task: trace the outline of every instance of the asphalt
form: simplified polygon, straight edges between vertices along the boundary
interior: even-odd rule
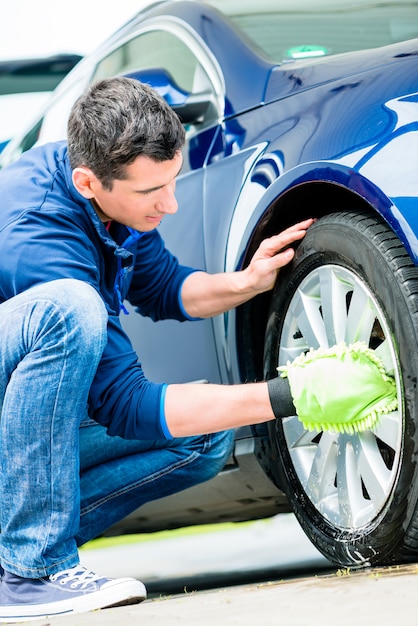
[[[42,626],[127,626],[139,624],[149,626],[234,626],[329,626],[402,625],[418,626],[417,596],[418,582],[418,565],[363,570],[358,572],[337,569],[324,559],[309,542],[291,514],[246,525],[237,525],[236,529],[179,537],[102,549],[81,551],[82,563],[98,573],[114,577],[133,576],[143,581],[147,587],[150,597],[142,604],[45,619],[30,623]]]

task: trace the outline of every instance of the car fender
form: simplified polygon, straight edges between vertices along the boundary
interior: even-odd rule
[[[351,166],[348,162],[326,161],[310,162],[297,166],[281,175],[265,189],[260,181],[259,173],[261,166],[264,170],[268,155],[263,155],[262,159],[256,163],[248,175],[235,207],[229,229],[225,260],[225,271],[233,271],[242,267],[249,244],[256,229],[265,227],[265,217],[273,204],[281,197],[300,186],[320,182],[338,186],[362,198],[374,210],[384,218],[402,242],[415,263],[418,264],[418,241],[414,232],[418,232],[418,179],[413,169],[415,165],[413,158],[409,158],[410,171],[396,172],[396,167],[389,178],[381,168],[382,161],[380,152],[372,150],[373,154],[368,159],[363,156]],[[406,139],[417,155],[418,152],[418,127]],[[248,200],[259,196],[258,202],[249,207]],[[402,185],[396,183],[401,175]],[[288,220],[283,220],[284,225],[288,225]]]
[[[335,186],[350,192],[363,200],[374,210],[384,218],[402,242],[414,262],[418,264],[418,242],[414,232],[418,230],[415,222],[418,218],[416,209],[418,205],[418,182],[411,177],[410,184],[406,185],[408,196],[393,195],[398,188],[388,186],[389,179],[384,180],[380,168],[380,151],[374,146],[370,148],[368,158],[365,153],[351,155],[351,159],[345,158],[345,162],[329,161],[308,162],[283,173],[280,155],[265,152],[260,145],[257,159],[253,160],[252,165],[245,177],[244,183],[229,224],[227,239],[224,271],[232,271],[242,268],[250,255],[251,245],[257,231],[264,232],[272,207],[276,205],[278,200],[295,189],[320,182]],[[232,310],[214,319],[214,335],[216,340],[222,378],[233,383],[240,380],[240,367],[236,357],[238,352],[237,347],[236,311]],[[413,149],[418,137],[418,133],[412,128],[409,139]],[[289,217],[284,215],[282,221],[284,226],[289,225]],[[371,178],[365,176],[366,171]],[[386,193],[382,187],[388,188]]]

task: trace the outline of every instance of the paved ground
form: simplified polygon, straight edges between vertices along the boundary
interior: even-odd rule
[[[233,530],[113,548],[81,551],[83,564],[99,573],[111,576],[135,576],[144,581],[150,593],[149,599],[142,604],[32,622],[41,626],[129,626],[138,624],[149,626],[235,626],[369,626],[418,625],[417,599],[418,579],[418,565],[368,570],[357,573],[333,568],[310,544],[292,516],[279,516]]]
[[[290,581],[241,586],[170,597],[158,600],[148,600],[140,605],[110,609],[87,614],[50,619],[41,624],[51,626],[120,626],[141,624],[156,626],[215,626],[231,626],[235,625],[246,626],[371,626],[418,625],[417,604],[418,569],[415,565],[394,570],[376,570],[343,576],[325,575]]]
[[[111,577],[132,576],[145,582],[150,597],[183,592],[185,588],[190,593],[196,590],[229,585],[284,578],[334,570],[330,564],[310,543],[292,515],[281,515],[249,524],[237,524],[235,530],[215,530],[209,533],[170,538],[144,543],[131,544],[103,550],[85,550],[81,552],[82,564],[95,572]]]

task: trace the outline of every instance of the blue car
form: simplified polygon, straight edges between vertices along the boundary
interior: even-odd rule
[[[227,0],[167,0],[149,5],[91,54],[85,57],[58,87],[39,120],[6,147],[1,158],[3,168],[32,145],[65,137],[67,116],[73,101],[91,81],[113,75],[133,76],[154,86],[178,113],[187,131],[183,170],[177,182],[178,215],[164,220],[161,231],[167,245],[184,263],[216,273],[245,267],[261,240],[310,215],[318,219],[298,247],[293,262],[280,272],[274,291],[214,319],[195,322],[153,322],[130,310],[123,320],[148,377],[156,381],[234,383],[259,380],[275,375],[277,367],[307,350],[342,342],[364,341],[377,352],[397,382],[399,410],[381,416],[377,426],[357,435],[305,431],[296,416],[268,425],[237,429],[234,455],[215,480],[167,499],[146,505],[111,529],[110,534],[148,531],[227,520],[242,521],[293,511],[311,542],[336,566],[351,567],[417,561],[418,553],[418,1],[345,1],[259,0],[255,2]]]

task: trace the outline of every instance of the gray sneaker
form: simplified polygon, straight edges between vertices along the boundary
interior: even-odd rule
[[[146,599],[146,589],[141,582],[133,578],[110,579],[98,576],[80,565],[56,574],[38,579],[27,579],[5,571],[0,583],[0,623],[29,621],[56,615],[85,612],[105,608],[138,603]]]

